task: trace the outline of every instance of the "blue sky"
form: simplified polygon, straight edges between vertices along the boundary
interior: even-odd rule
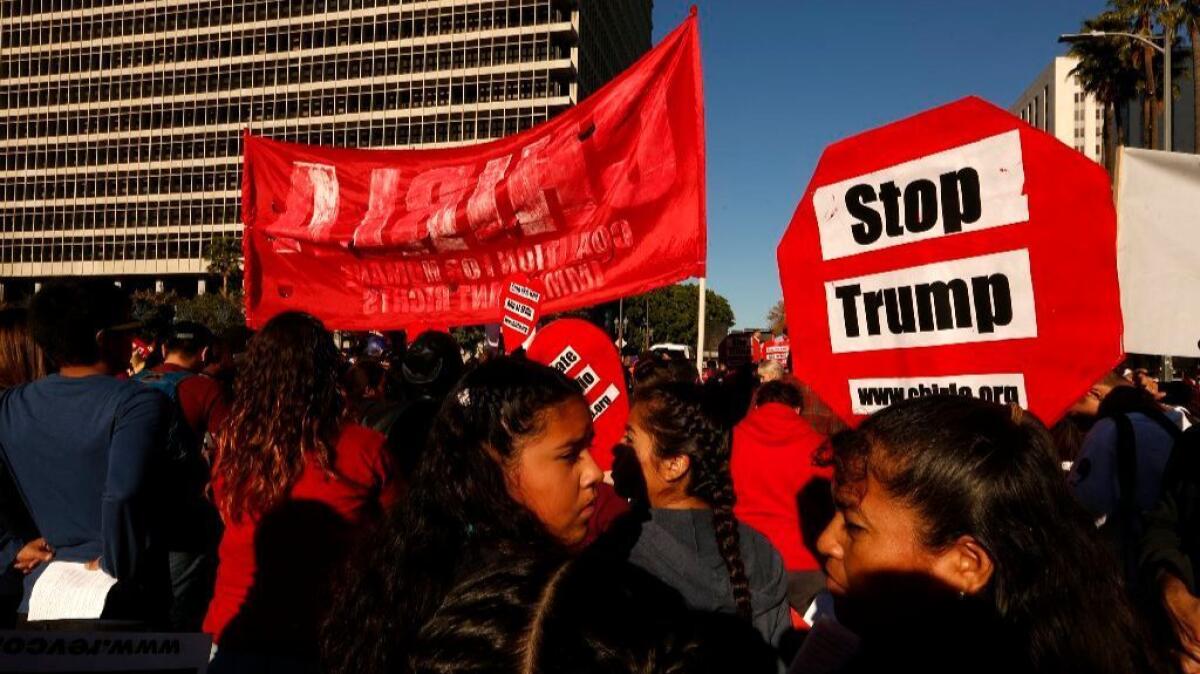
[[[705,84],[708,167],[709,286],[730,299],[739,327],[765,325],[766,312],[781,296],[774,252],[824,148],[836,140],[974,93],[1006,109],[1064,46],[1057,43],[1058,34],[1077,31],[1081,20],[1103,9],[1104,0],[938,0],[710,0],[706,1],[654,0],[654,41],[682,22],[692,4],[699,5]]]

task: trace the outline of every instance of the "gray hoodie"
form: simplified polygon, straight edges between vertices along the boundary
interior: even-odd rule
[[[645,522],[628,559],[679,592],[689,607],[695,610],[735,614],[736,610],[728,572],[717,545],[711,509],[678,510],[650,509],[650,520]],[[754,626],[768,643],[776,647],[792,625],[787,599],[787,575],[780,555],[765,537],[747,525],[739,523],[740,548],[751,590]]]

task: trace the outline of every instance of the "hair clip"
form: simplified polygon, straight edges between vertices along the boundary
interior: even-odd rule
[[[470,392],[468,388],[462,388],[457,395],[457,400],[459,404],[463,407],[467,407],[471,404],[471,399]]]

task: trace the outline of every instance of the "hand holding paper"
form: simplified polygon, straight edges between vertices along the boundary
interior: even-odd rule
[[[57,561],[50,563],[36,583],[30,597],[28,620],[33,621],[73,619],[96,619],[101,617],[109,591],[117,581],[98,568],[98,560],[87,563]]]

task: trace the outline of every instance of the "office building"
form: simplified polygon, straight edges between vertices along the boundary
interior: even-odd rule
[[[1103,162],[1104,142],[1103,138],[1104,112],[1094,97],[1084,92],[1075,76],[1070,73],[1079,62],[1075,57],[1061,56],[1055,58],[1020,96],[1010,111],[1032,125],[1049,133],[1094,161]]]
[[[0,293],[27,295],[38,281],[57,276],[102,275],[136,286],[203,291],[207,249],[215,237],[240,235],[241,131],[312,144],[386,148],[443,147],[482,142],[526,129],[572,106],[632,63],[651,46],[651,0],[75,0],[5,0],[0,13]]]

